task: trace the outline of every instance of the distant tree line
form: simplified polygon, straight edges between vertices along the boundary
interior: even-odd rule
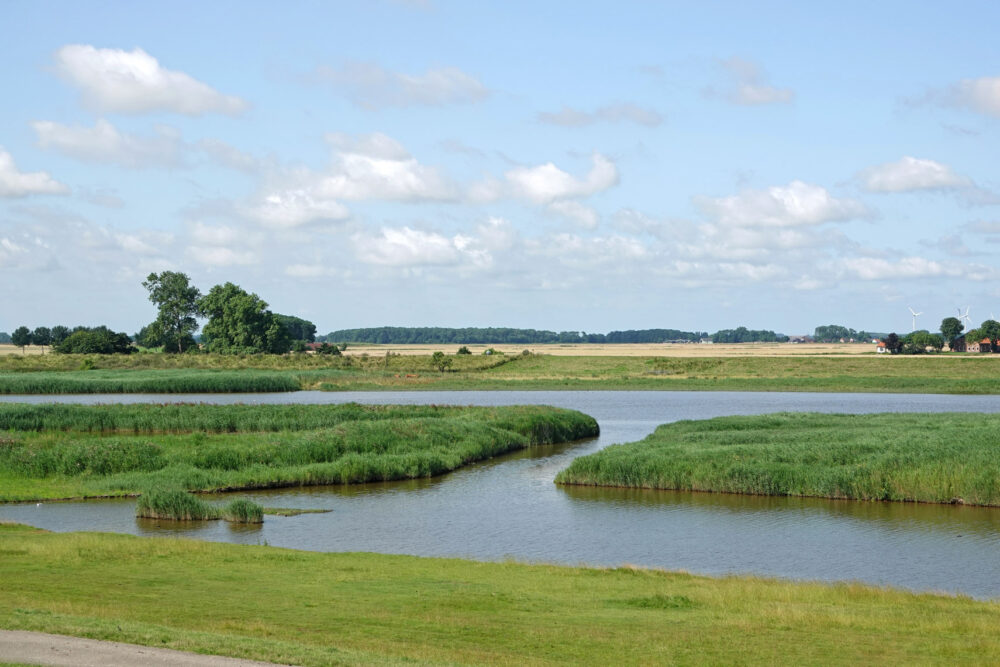
[[[789,337],[783,334],[778,334],[769,330],[750,330],[742,326],[735,329],[731,329],[721,330],[711,335],[711,339],[713,343],[736,343],[759,342],[788,342]]]
[[[379,327],[337,330],[320,337],[316,340],[334,343],[342,341],[367,344],[534,344],[557,343],[661,343],[675,341],[697,342],[709,334],[703,332],[689,332],[671,329],[656,329],[613,331],[607,334],[567,331],[559,332],[544,330],[509,328],[454,328],[432,327]]]
[[[838,325],[832,325],[819,326],[815,328],[813,338],[816,343],[830,343],[853,340],[860,342],[867,342],[877,338],[882,339],[885,335],[884,333],[870,332],[863,330],[857,330]]]
[[[52,351],[58,353],[101,353],[108,354],[132,352],[131,339],[127,334],[113,331],[105,326],[92,327],[78,326],[71,329],[65,326],[58,325],[50,328],[41,326],[32,330],[25,326],[18,327],[9,337],[11,343],[22,348],[23,352],[27,346],[51,347]]]

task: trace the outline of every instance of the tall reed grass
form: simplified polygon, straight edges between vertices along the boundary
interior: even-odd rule
[[[0,441],[0,478],[45,480],[44,491],[25,491],[25,483],[6,493],[0,484],[0,500],[25,500],[36,497],[118,495],[148,488],[173,488],[204,491],[393,480],[435,476],[476,461],[532,446],[597,436],[597,421],[579,412],[539,406],[502,407],[378,406],[345,405],[339,406],[223,406],[201,405],[127,406],[15,405],[0,405],[0,430],[8,433]]]
[[[557,483],[568,484],[879,500],[1000,505],[1000,415],[963,413],[836,415],[807,413],[784,413],[753,417],[728,417],[698,421],[683,421],[661,426],[643,441],[609,447],[597,453],[576,459],[555,478]]]
[[[295,373],[246,370],[226,371],[198,370],[114,371],[95,370],[75,372],[42,372],[0,373],[0,394],[77,394],[100,393],[230,393],[298,391],[302,387]]]

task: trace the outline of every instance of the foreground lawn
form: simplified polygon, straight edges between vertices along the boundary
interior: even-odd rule
[[[737,577],[716,579],[675,573],[628,569],[595,569],[362,554],[321,554],[273,548],[93,533],[49,534],[22,526],[0,526],[0,628],[42,631],[306,665],[367,664],[679,664],[980,664],[1000,661],[1000,604],[963,598],[913,594],[858,585],[826,585]]]
[[[430,356],[375,356],[265,355],[249,356],[139,354],[111,356],[54,355],[0,356],[0,393],[81,393],[294,391],[299,389],[352,390],[555,390],[561,389],[881,392],[1000,394],[1000,355],[970,356],[945,354],[912,357],[863,355],[783,357],[638,357],[527,355],[457,355],[446,358],[452,365],[443,372],[432,366]]]
[[[442,474],[470,463],[534,445],[560,443],[598,435],[597,421],[579,412],[541,406],[484,407],[320,405],[54,405],[0,404],[0,501],[11,501],[134,494],[155,489],[208,491],[408,479]]]
[[[967,413],[839,415],[808,413],[782,413],[769,415],[675,422],[658,427],[655,432],[640,442],[617,445],[578,459],[556,477],[556,483],[588,485],[880,500],[1000,505],[1000,415]]]

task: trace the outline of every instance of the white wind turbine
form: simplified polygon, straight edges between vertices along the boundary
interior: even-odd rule
[[[912,320],[912,325],[911,332],[916,331],[916,317],[923,314],[922,312],[915,312],[912,307],[908,307],[913,319]]]
[[[967,306],[963,315],[961,308],[958,309],[959,320],[964,322],[967,326],[971,324],[971,319],[969,316],[969,312],[970,308],[971,307]]]

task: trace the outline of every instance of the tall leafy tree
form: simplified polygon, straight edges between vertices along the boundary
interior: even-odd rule
[[[940,330],[944,338],[949,344],[960,335],[964,328],[964,326],[959,318],[953,317],[948,317],[943,319],[940,326]]]
[[[52,344],[52,339],[51,330],[47,327],[41,326],[34,329],[31,335],[32,343],[36,345],[44,347]]]
[[[24,353],[26,346],[32,344],[31,331],[25,326],[21,326],[14,330],[14,331],[11,335],[12,342],[13,344],[22,348],[22,353]]]
[[[151,325],[147,340],[154,338],[164,345],[165,350],[181,352],[194,344],[193,334],[199,328],[195,317],[198,312],[198,300],[201,296],[199,290],[190,284],[189,278],[185,273],[165,271],[159,274],[151,273],[142,284],[149,291],[149,300],[158,306],[159,311],[156,319]]]
[[[287,330],[268,308],[268,304],[255,294],[249,293],[231,282],[216,286],[198,300],[198,308],[201,314],[209,319],[203,330],[203,337],[210,352],[235,354],[244,353],[287,353],[291,346],[291,338]]]
[[[68,327],[61,325],[53,326],[51,332],[52,341],[52,345],[57,345],[63,341],[71,333]]]
[[[993,320],[986,320],[981,325],[979,329],[980,334],[985,338],[989,338],[993,349],[996,350],[1000,339],[1000,322]]]
[[[312,322],[298,317],[278,314],[274,315],[289,333],[292,339],[296,341],[315,342],[316,338],[316,326]]]

